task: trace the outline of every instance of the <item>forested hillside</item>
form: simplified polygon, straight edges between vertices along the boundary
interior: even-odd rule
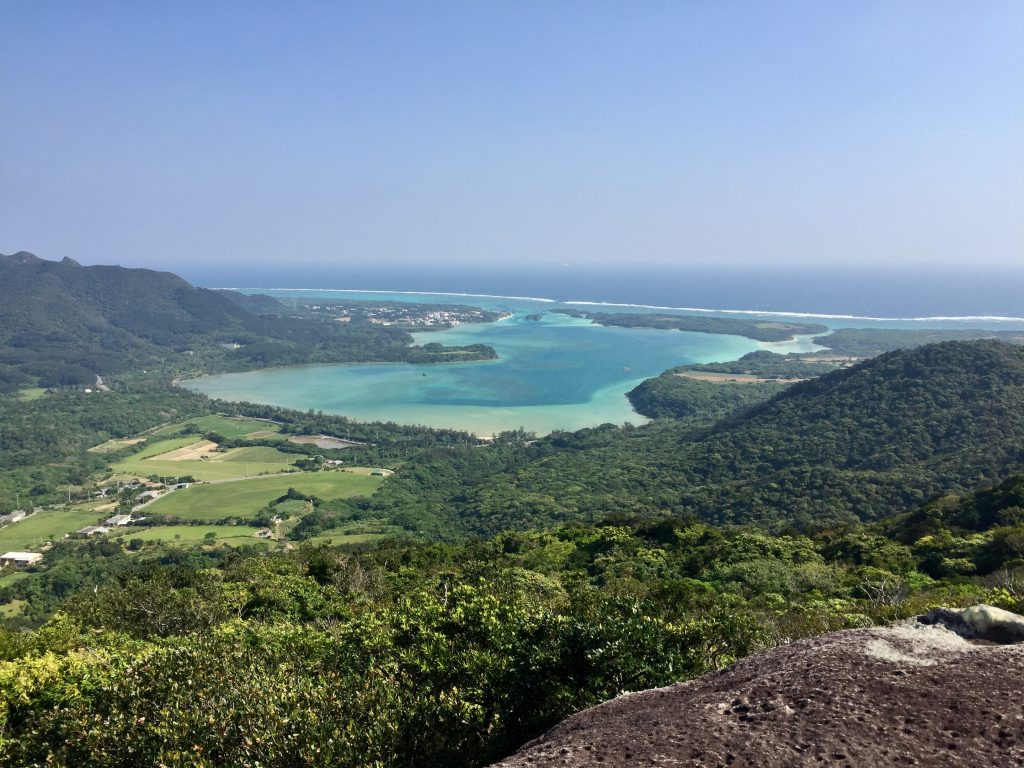
[[[737,335],[766,342],[787,340],[798,334],[809,334],[822,333],[828,330],[827,326],[816,323],[801,323],[781,321],[752,320],[701,315],[675,315],[651,313],[601,312],[588,312],[572,309],[558,309],[559,313],[592,320],[596,324],[622,327],[655,328],[670,330]]]
[[[731,383],[727,382],[712,383],[689,379],[672,372],[667,372],[659,376],[646,380],[626,394],[637,413],[652,418],[688,419],[698,417],[705,420],[720,419],[736,410],[762,402],[779,393],[785,385],[775,382]]]
[[[70,259],[51,263],[24,252],[0,258],[0,392],[36,383],[48,387],[72,384],[92,384],[96,377],[157,366],[166,371],[237,370],[275,365],[355,361],[431,362],[435,360],[486,359],[494,356],[494,351],[480,345],[442,350],[434,345],[411,347],[412,337],[401,329],[358,322],[331,324],[251,312],[266,302],[244,301],[245,308],[218,291],[195,288],[174,274],[112,266],[83,267]]]
[[[986,601],[1019,610],[1023,592],[1006,579],[935,581],[922,570],[929,553],[859,529],[812,538],[692,525],[661,519],[503,535],[455,547],[421,544],[350,555],[322,547],[302,547],[292,555],[200,555],[144,559],[131,567],[131,554],[107,551],[102,570],[62,569],[70,554],[53,569],[53,588],[102,582],[67,599],[62,612],[32,634],[0,631],[0,762],[11,765],[120,766],[130,765],[287,767],[300,765],[472,768],[506,755],[574,711],[622,693],[687,679],[764,648],[824,631],[891,620],[953,601]]]
[[[755,521],[777,531],[792,526],[813,529],[897,515],[944,491],[978,486],[1024,468],[1024,349],[991,341],[945,343],[887,355],[791,387],[767,401],[700,430],[693,420],[662,419],[641,428],[601,427],[572,434],[556,433],[521,452],[443,457],[401,473],[370,502],[380,511],[403,516],[414,509],[441,527],[481,534],[573,520],[593,520],[612,512],[652,515],[667,513],[721,522]]]
[[[946,341],[995,340],[1013,344],[1024,344],[1024,331],[996,331],[977,329],[931,329],[841,328],[827,335],[814,338],[814,342],[826,347],[836,355],[865,358],[901,349],[910,349],[927,344],[938,343]]]

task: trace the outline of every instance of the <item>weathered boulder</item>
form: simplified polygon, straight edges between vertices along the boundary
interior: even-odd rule
[[[1014,643],[1024,641],[1024,616],[989,605],[979,604],[960,611],[946,608],[935,609],[918,619],[925,624],[940,624],[965,638],[1001,643]]]
[[[1016,642],[1024,640],[1024,617],[1006,610],[987,605],[976,605],[966,609],[961,613],[961,617],[965,624],[973,630],[976,637],[1001,642]]]
[[[883,628],[849,630],[797,642],[748,658],[724,670],[666,688],[625,695],[572,716],[494,768],[622,766],[626,768],[662,766],[787,768],[791,766],[857,766],[1000,767],[1024,766],[1024,645],[981,643],[967,639],[939,624],[914,621]],[[987,634],[995,627],[1017,632],[1012,616],[980,608],[949,613],[966,626]]]

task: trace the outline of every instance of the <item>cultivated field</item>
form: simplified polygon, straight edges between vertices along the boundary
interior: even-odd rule
[[[159,441],[112,465],[114,471],[117,476],[125,475],[147,477],[152,475],[174,477],[190,475],[198,480],[210,481],[236,479],[268,474],[275,474],[289,471],[289,465],[301,456],[262,447],[240,448],[223,453],[213,453],[214,444],[194,436]],[[198,459],[204,454],[211,458],[205,461]],[[195,456],[191,460],[185,456]]]
[[[11,571],[0,577],[0,588],[5,588],[29,576],[28,572],[22,571]]]
[[[42,511],[23,520],[0,529],[0,551],[19,550],[37,551],[38,547],[50,540],[59,540],[67,533],[71,533],[85,526],[95,524],[105,513],[96,509],[97,505],[91,504],[86,506],[75,506],[64,509]]]
[[[324,435],[303,435],[288,438],[289,442],[300,444],[313,445],[322,449],[344,449],[356,447],[361,447],[360,443]]]
[[[280,431],[280,426],[270,422],[257,421],[252,419],[227,417],[223,416],[212,415],[194,418],[185,422],[178,426],[189,425],[195,425],[203,434],[216,433],[227,439],[234,439],[246,437],[273,437]]]
[[[246,480],[194,486],[185,490],[173,492],[145,507],[146,514],[175,516],[185,520],[211,521],[229,517],[250,517],[292,487],[303,493],[324,498],[350,497],[357,495],[370,496],[378,487],[382,478],[346,472],[330,471],[270,477],[253,478]]]
[[[147,438],[141,437],[136,438],[114,439],[88,449],[90,452],[103,453],[111,453],[122,449],[123,448],[143,442]]]
[[[330,544],[336,546],[367,546],[383,539],[387,538],[387,534],[346,534],[333,532],[328,532],[304,540],[313,545],[320,544]]]
[[[176,461],[197,460],[201,459],[204,455],[210,455],[217,450],[218,444],[207,440],[201,440],[196,442],[163,454],[159,454],[159,460],[166,461]]]
[[[152,437],[158,437],[175,434],[187,425],[192,425],[198,429],[201,434],[216,433],[227,439],[234,439],[246,437],[272,437],[278,434],[281,426],[270,422],[259,421],[252,419],[213,415],[191,418],[185,421],[169,424],[151,431],[147,434]]]
[[[303,454],[285,453],[275,448],[262,446],[234,448],[222,454],[217,454],[212,460],[222,462],[247,462],[277,464],[290,464],[299,459],[304,458]]]
[[[233,546],[243,546],[265,541],[255,536],[258,528],[246,526],[211,525],[174,525],[176,526],[130,527],[118,530],[118,536],[125,541],[140,539],[144,541],[159,541],[194,546],[212,543]],[[211,541],[206,539],[207,533],[213,533],[215,538]]]

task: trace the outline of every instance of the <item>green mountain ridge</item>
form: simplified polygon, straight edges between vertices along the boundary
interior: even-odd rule
[[[10,256],[0,255],[0,389],[12,389],[37,379],[42,386],[92,383],[96,375],[115,374],[155,365],[171,372],[251,369],[267,366],[322,362],[379,361],[433,362],[439,351],[412,346],[412,337],[401,329],[370,326],[365,323],[327,324],[248,311],[267,304],[257,299],[232,300],[224,292],[197,288],[172,273],[113,266],[82,266],[72,260],[46,261],[24,251]],[[493,350],[476,345],[445,350],[444,360],[493,358]]]
[[[641,428],[605,426],[573,434],[556,433],[524,450],[469,457],[451,455],[400,474],[369,503],[399,518],[413,514],[431,519],[440,530],[456,527],[465,533],[488,535],[501,531],[576,521],[593,521],[613,512],[654,516],[666,514],[715,522],[755,522],[772,530],[825,528],[893,516],[913,508],[936,494],[986,485],[1024,468],[1024,349],[994,341],[950,342],[892,353],[790,387],[765,402],[740,410],[709,426],[687,419],[660,419]]]

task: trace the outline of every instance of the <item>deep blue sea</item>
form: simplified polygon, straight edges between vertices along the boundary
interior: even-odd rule
[[[673,307],[686,307],[895,318],[998,316],[1024,318],[1024,263],[1015,269],[930,267],[893,269],[816,267],[812,268],[705,267],[677,268],[624,267],[614,268],[559,266],[546,268],[512,269],[482,265],[474,267],[425,267],[361,266],[286,267],[208,268],[184,270],[185,277],[204,287],[283,288],[341,288],[367,290],[441,292],[548,298],[560,301],[587,301]]]

